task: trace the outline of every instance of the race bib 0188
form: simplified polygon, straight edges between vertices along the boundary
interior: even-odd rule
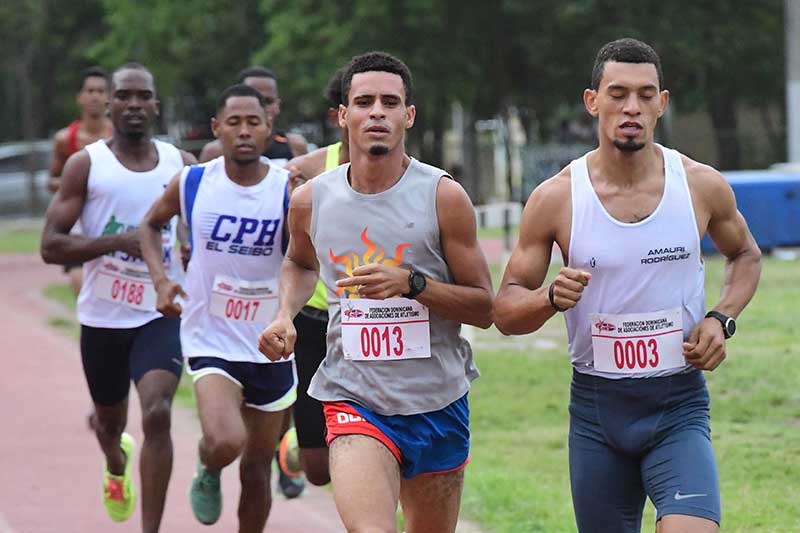
[[[113,257],[107,256],[102,258],[92,293],[96,297],[135,309],[143,311],[156,311],[156,293],[146,263],[129,263]]]
[[[407,359],[431,358],[429,309],[413,299],[397,298],[382,300],[342,298],[341,303],[341,320],[342,342],[345,359],[356,361],[398,361]]]
[[[596,370],[612,373],[631,374],[656,371],[685,366],[682,345],[683,341],[682,310],[678,308],[669,310],[646,313],[616,315],[596,313],[590,315],[594,366]]]

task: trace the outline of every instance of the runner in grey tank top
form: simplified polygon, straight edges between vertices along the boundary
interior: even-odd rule
[[[291,238],[281,278],[278,318],[260,335],[259,348],[273,361],[292,354],[296,334],[292,320],[313,292],[318,272],[326,286],[330,313],[326,357],[310,384],[310,394],[323,402],[330,446],[330,470],[337,507],[347,530],[394,530],[398,500],[401,492],[407,530],[454,531],[459,509],[464,464],[468,461],[469,437],[467,393],[471,382],[478,375],[468,343],[460,335],[461,323],[487,328],[491,323],[492,288],[487,265],[478,245],[473,207],[463,189],[441,170],[406,156],[404,146],[405,130],[413,126],[415,109],[411,102],[411,77],[407,67],[393,56],[375,52],[353,58],[342,79],[344,106],[339,107],[339,123],[349,131],[351,164],[327,172],[297,190],[292,197],[289,216]]]

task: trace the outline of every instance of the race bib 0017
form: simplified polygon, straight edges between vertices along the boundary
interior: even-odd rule
[[[683,341],[682,310],[678,308],[669,310],[646,313],[616,315],[596,313],[590,315],[594,366],[596,370],[612,373],[631,374],[656,371],[685,366],[682,345]]]
[[[396,298],[381,300],[343,298],[341,302],[341,320],[342,342],[345,359],[356,361],[397,361],[408,359],[431,357],[429,312],[427,307],[412,299]]]
[[[99,298],[142,311],[156,311],[156,293],[146,263],[129,263],[113,257],[108,256],[102,258],[93,291],[93,295]]]
[[[229,321],[253,322],[266,324],[274,318],[278,305],[277,280],[246,281],[223,275],[216,275],[214,279],[211,296],[210,307],[211,314]]]

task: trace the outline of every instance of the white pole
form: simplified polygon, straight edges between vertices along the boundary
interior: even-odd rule
[[[789,163],[800,163],[800,0],[784,0],[785,8],[786,56],[786,73],[787,77],[786,86],[787,130],[787,154]]]

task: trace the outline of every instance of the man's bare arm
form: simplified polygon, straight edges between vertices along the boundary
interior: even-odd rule
[[[428,279],[425,290],[415,298],[441,317],[483,328],[489,328],[493,322],[492,309],[493,292],[491,278],[486,260],[478,242],[474,209],[470,200],[463,188],[453,180],[446,178],[440,178],[436,195],[436,207],[443,250],[445,259],[453,278],[453,284]]]
[[[222,155],[222,145],[217,139],[206,144],[202,149],[198,159],[200,163],[206,162],[216,158]]]
[[[319,266],[313,244],[310,237],[310,231],[312,196],[312,184],[299,187],[292,195],[288,215],[288,221],[290,237],[286,256],[282,264],[280,277],[279,304],[278,314],[291,319],[298,313],[312,295],[319,275]]]
[[[180,253],[183,269],[186,270],[191,252],[189,238],[189,230],[186,221],[179,217],[176,229],[176,235],[180,248]],[[197,160],[194,155],[181,149],[180,151],[184,165],[189,166],[197,164]]]
[[[295,157],[288,162],[285,167],[290,172],[290,191],[292,191],[304,183],[324,172],[325,168],[325,160],[327,152],[326,148],[321,148],[307,154]]]
[[[48,188],[53,194],[58,190],[60,183],[60,178],[64,169],[64,165],[69,157],[67,153],[68,135],[67,129],[62,129],[57,132],[54,137],[54,143],[52,157],[50,167],[50,175],[48,183]]]
[[[570,206],[570,179],[568,169],[564,169],[557,175],[539,186],[531,195],[524,209],[520,226],[520,237],[507,266],[501,286],[495,301],[495,321],[499,330],[506,335],[526,334],[537,330],[557,312],[549,298],[550,283],[543,286],[551,259],[553,244],[557,242],[560,225],[569,224],[570,217],[564,206]],[[589,274],[564,266],[552,283],[555,304],[565,310],[575,305],[590,278]],[[562,229],[562,234],[568,234],[568,227]],[[568,242],[562,242],[563,246],[568,246]]]
[[[291,235],[287,252],[281,268],[279,296],[279,307],[276,317],[259,336],[259,350],[272,361],[288,357],[293,353],[296,339],[296,331],[292,322],[294,318],[313,293],[318,277],[319,267],[313,245],[310,238],[310,229],[312,198],[312,183],[302,186],[294,192],[291,198],[288,220]]]
[[[294,158],[308,153],[308,145],[306,140],[303,136],[299,134],[290,133],[286,135],[290,150]]]
[[[726,258],[725,269],[725,277],[720,298],[714,309],[726,315],[735,317],[739,315],[752,298],[759,282],[761,269],[761,252],[753,237],[745,220],[737,208],[734,194],[730,186],[721,174],[710,167],[699,164],[693,182],[697,183],[698,188],[709,208],[710,217],[708,223],[707,232],[719,252]]]
[[[134,257],[140,257],[138,234],[134,231],[113,235],[106,235],[96,238],[90,238],[80,235],[70,235],[70,230],[81,215],[86,199],[88,178],[91,161],[87,152],[83,149],[68,160],[61,178],[60,188],[53,199],[48,209],[40,247],[41,256],[46,263],[60,264],[85,262],[118,250]]]
[[[172,218],[180,213],[180,200],[179,195],[180,173],[178,173],[171,181],[163,193],[150,208],[144,218],[139,229],[142,256],[147,265],[156,290],[160,284],[169,281],[162,262],[163,256],[162,229]]]
[[[142,255],[147,265],[157,293],[156,309],[166,316],[175,318],[180,317],[182,310],[180,305],[173,300],[179,295],[188,298],[181,286],[168,277],[164,268],[162,260],[163,253],[162,246],[162,229],[172,218],[180,213],[180,200],[179,193],[181,172],[179,172],[171,181],[162,195],[151,207],[145,216],[139,228]]]

